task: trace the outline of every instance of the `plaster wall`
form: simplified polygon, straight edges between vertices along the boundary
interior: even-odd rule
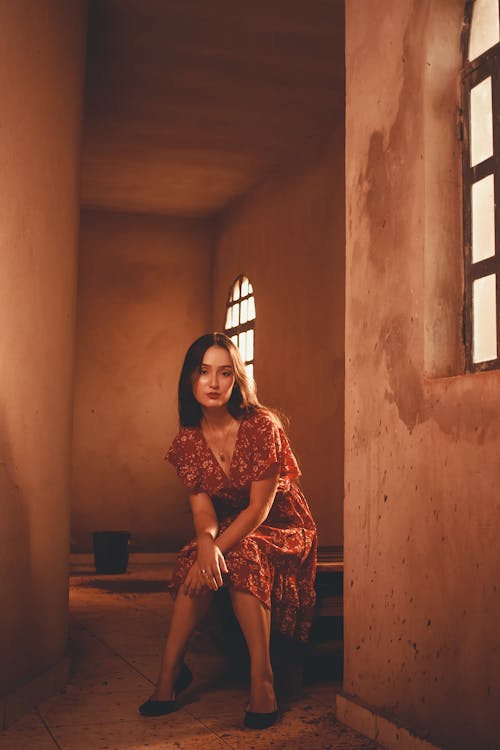
[[[191,341],[210,327],[211,244],[209,224],[158,217],[86,211],[82,213],[79,271],[77,340],[73,446],[73,498],[72,541],[75,552],[90,550],[92,532],[102,530],[128,530],[132,533],[131,551],[176,551],[193,530],[186,496],[171,467],[164,462],[164,454],[177,430],[177,382],[184,354]]]
[[[0,493],[0,728],[23,709],[23,689],[29,685],[33,701],[56,684],[53,671],[65,660],[67,640],[67,612],[71,412],[79,197],[79,152],[86,13],[85,2],[19,0],[0,4],[0,104],[1,118],[0,167]]]
[[[303,473],[302,484],[318,525],[320,544],[342,545],[343,465],[344,326],[344,135],[342,126],[332,137],[328,147],[278,171],[223,216],[216,245],[213,306],[215,329],[223,330],[228,291],[237,275],[244,272],[254,287],[256,301],[255,374],[261,402],[282,410],[290,419],[290,436]]]
[[[498,747],[500,691],[500,652],[498,638],[500,561],[497,536],[500,521],[499,478],[500,373],[460,374],[463,357],[459,342],[461,281],[460,164],[457,122],[459,50],[463,3],[450,0],[386,0],[382,3],[346,2],[346,208],[347,212],[346,309],[345,692],[447,749]]]

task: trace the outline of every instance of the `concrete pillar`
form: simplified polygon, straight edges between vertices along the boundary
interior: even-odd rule
[[[460,46],[464,6],[463,0],[389,0],[379,3],[351,0],[346,3],[346,312],[345,558],[344,619],[345,630],[344,695],[337,703],[337,716],[389,748],[429,748],[431,742],[443,748],[485,750],[498,746],[500,698],[498,628],[500,605],[498,538],[499,522],[500,371],[469,375],[458,369],[463,356],[459,339],[462,254],[458,123]]]
[[[0,334],[0,730],[36,701],[62,684],[66,676],[69,521],[69,481],[76,267],[79,212],[79,151],[83,85],[86,8],[84,0],[17,0],[0,4]]]

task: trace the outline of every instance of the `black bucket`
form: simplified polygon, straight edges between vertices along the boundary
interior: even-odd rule
[[[102,531],[98,532],[93,532],[93,545],[95,569],[97,574],[121,574],[126,572],[128,563],[128,546],[130,537],[130,533],[125,531]]]

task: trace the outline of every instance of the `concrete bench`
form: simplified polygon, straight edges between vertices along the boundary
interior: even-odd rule
[[[317,600],[315,617],[343,617],[343,572],[344,568],[343,555],[343,547],[337,546],[330,546],[328,547],[320,547],[318,550],[316,576],[315,585]]]

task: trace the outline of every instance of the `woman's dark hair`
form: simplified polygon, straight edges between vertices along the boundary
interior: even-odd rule
[[[179,419],[181,427],[197,427],[201,425],[202,410],[193,393],[193,378],[199,374],[205,353],[211,346],[217,346],[226,350],[230,356],[235,377],[235,381],[230,399],[227,406],[230,413],[234,418],[239,419],[258,408],[262,408],[258,400],[254,381],[248,375],[239,350],[227,335],[216,332],[206,334],[195,340],[186,353],[179,380],[178,391],[178,399]]]

